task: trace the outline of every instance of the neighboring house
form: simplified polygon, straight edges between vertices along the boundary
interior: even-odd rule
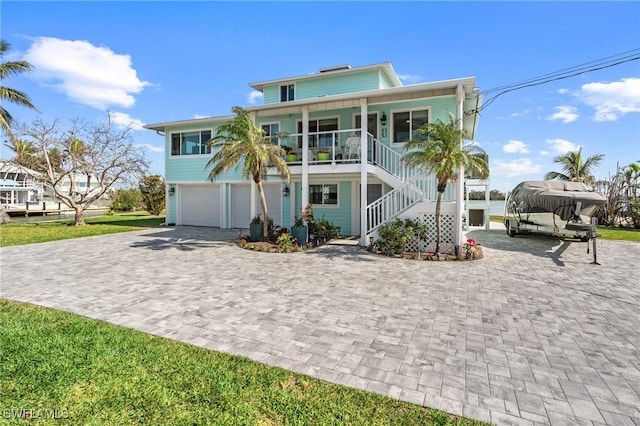
[[[0,161],[0,201],[3,205],[10,206],[23,206],[24,204],[56,199],[54,192],[49,186],[43,183],[44,176],[39,172],[33,170],[16,164],[10,161]],[[60,191],[67,193],[86,193],[101,187],[96,178],[88,179],[87,175],[81,174],[71,174],[63,178],[59,184]]]
[[[340,226],[343,235],[360,236],[361,245],[368,243],[380,225],[396,217],[417,217],[427,222],[433,231],[436,190],[434,178],[420,170],[407,167],[401,162],[404,144],[421,125],[438,119],[447,120],[449,111],[458,117],[472,140],[475,134],[481,98],[475,86],[475,78],[465,78],[404,86],[390,63],[351,68],[346,66],[323,69],[318,73],[253,83],[251,87],[264,95],[264,104],[246,108],[268,135],[286,131],[287,136],[274,142],[290,148],[292,156],[288,156],[292,179],[290,184],[284,183],[273,169],[265,185],[269,215],[278,224],[289,228],[307,204],[312,203],[315,217],[325,218]],[[226,116],[151,124],[145,127],[165,136],[167,197],[166,215],[168,223],[229,228],[247,228],[252,217],[260,212],[255,184],[242,180],[240,169],[225,174],[213,182],[207,181],[208,171],[205,167],[212,155],[207,142],[220,124],[234,117]],[[443,244],[461,245],[464,210],[464,181],[446,190],[443,206]]]
[[[43,196],[43,183],[39,181],[40,173],[25,167],[6,161],[0,161],[0,203],[6,206],[19,205],[23,205],[27,203],[40,201]]]

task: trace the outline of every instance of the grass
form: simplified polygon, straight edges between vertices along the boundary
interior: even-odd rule
[[[20,416],[24,410],[32,409],[32,420],[57,413],[56,424],[111,425],[147,424],[284,425],[362,425],[485,425],[478,421],[459,418],[445,413],[363,391],[332,384],[306,376],[254,362],[246,358],[220,353],[158,337],[122,327],[47,308],[0,299],[0,339],[2,346],[0,369],[0,386],[3,412],[15,413],[8,417]],[[20,418],[13,418],[13,423],[20,424]]]
[[[73,226],[73,220],[29,223],[8,223],[0,226],[0,247],[43,242],[82,237],[101,235],[132,231],[147,228],[157,227],[164,222],[164,217],[152,216],[145,212],[136,212],[88,218],[85,220],[90,226],[78,227]]]
[[[611,227],[599,226],[597,228],[598,237],[607,240],[618,240],[636,242],[640,242],[640,230]],[[490,221],[495,222],[503,223],[503,216],[495,216],[490,216]]]

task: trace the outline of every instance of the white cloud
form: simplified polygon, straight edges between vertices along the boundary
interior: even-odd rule
[[[510,141],[502,147],[502,151],[506,153],[528,153],[530,152],[525,143],[520,141],[513,140],[511,141]]]
[[[513,177],[526,175],[539,174],[542,170],[542,165],[536,164],[529,158],[521,158],[516,160],[510,161],[494,160],[490,168],[491,175]]]
[[[595,108],[594,121],[615,121],[622,116],[628,113],[636,112],[640,112],[640,78],[625,78],[615,82],[599,82],[584,84],[576,94],[577,98],[584,103]]]
[[[562,139],[550,139],[546,141],[547,145],[552,149],[555,154],[561,154],[559,155],[565,154],[570,151],[577,151],[581,146],[573,143],[569,141]]]
[[[565,88],[562,88],[558,90],[558,93],[561,94],[568,94],[569,92],[569,90]]]
[[[571,106],[560,106],[553,108],[556,112],[550,116],[545,119],[551,121],[560,120],[564,123],[570,123],[575,121],[578,119],[579,115],[576,108]]]
[[[259,91],[255,90],[252,90],[247,96],[247,102],[250,104],[255,104],[259,101],[263,99],[263,93]]]
[[[411,74],[399,74],[398,77],[402,82],[411,83],[412,83],[423,80],[422,76]]]
[[[144,130],[144,124],[141,120],[133,118],[126,113],[116,112],[110,112],[109,114],[112,123],[121,128],[130,128],[134,130]]]
[[[144,149],[154,153],[161,153],[165,152],[164,147],[159,147],[149,144],[137,144],[136,147]]]
[[[71,99],[79,103],[101,109],[106,109],[111,106],[124,107],[131,107],[135,102],[134,94],[141,92],[150,83],[140,80],[137,76],[136,70],[131,67],[131,56],[118,54],[106,47],[97,47],[87,41],[79,40],[65,40],[49,37],[39,37],[29,48],[23,57],[34,66],[34,71],[28,75],[44,85],[49,85],[66,95]]]
[[[540,150],[542,151],[539,151],[539,154],[543,156],[547,156],[551,155],[549,151],[544,150]]]
[[[195,114],[194,117],[194,119],[201,119],[206,118],[209,116],[199,114]]]

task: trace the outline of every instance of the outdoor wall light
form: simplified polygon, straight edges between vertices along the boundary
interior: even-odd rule
[[[175,194],[175,187],[171,187],[169,190],[169,195],[172,196]]]
[[[386,125],[387,119],[386,113],[384,112],[383,111],[382,116],[381,115],[380,121],[383,126]]]
[[[283,188],[283,192],[282,192],[284,197],[285,197],[289,196],[290,192],[290,190],[288,186],[286,186]]]

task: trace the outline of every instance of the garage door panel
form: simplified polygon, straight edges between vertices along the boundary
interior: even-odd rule
[[[180,222],[181,225],[201,226],[220,227],[220,189],[219,185],[181,185],[179,189],[180,191],[180,211],[181,215]]]
[[[264,190],[267,203],[268,215],[273,219],[275,224],[281,225],[282,223],[281,189],[281,184],[263,184],[263,188]],[[261,211],[261,207],[259,194],[256,194],[257,211]]]
[[[236,228],[248,228],[251,220],[250,202],[251,198],[251,190],[250,185],[231,185],[231,227]]]

